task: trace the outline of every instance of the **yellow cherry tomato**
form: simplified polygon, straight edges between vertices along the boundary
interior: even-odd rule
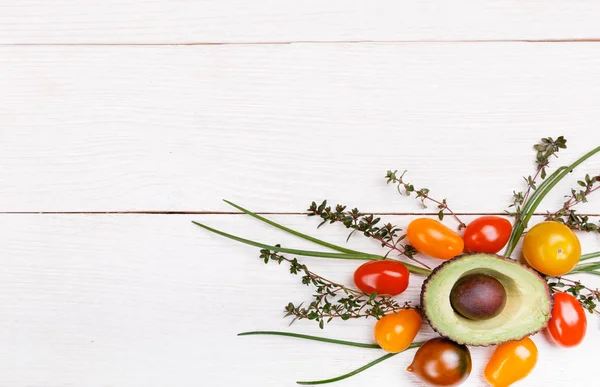
[[[428,218],[417,218],[410,223],[406,230],[406,236],[409,242],[416,250],[432,257],[448,260],[463,253],[464,249],[464,241],[460,235],[436,220]]]
[[[518,341],[507,342],[498,346],[486,366],[484,373],[485,378],[491,387],[507,387],[524,378],[532,371],[536,364],[538,355],[538,351],[534,342],[528,337]]]
[[[548,221],[539,224],[530,229],[524,238],[523,247],[523,254],[528,264],[536,270],[546,275],[557,276],[565,274],[572,270],[579,260],[581,255],[581,248],[579,240],[573,231],[563,224],[555,221]]]
[[[375,340],[382,349],[388,352],[395,353],[403,351],[412,343],[422,324],[422,318],[419,312],[412,309],[402,309],[398,313],[387,315],[378,320],[375,326],[374,331]]]

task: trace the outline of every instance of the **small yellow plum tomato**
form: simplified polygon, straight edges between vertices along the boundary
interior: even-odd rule
[[[563,275],[571,271],[578,262],[581,255],[581,248],[579,240],[573,231],[563,224],[555,221],[549,221],[538,224],[529,230],[524,238],[523,245],[523,254],[528,264],[537,271],[546,275],[557,276]]]

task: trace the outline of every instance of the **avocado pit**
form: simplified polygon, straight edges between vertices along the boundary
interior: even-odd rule
[[[492,276],[480,273],[466,275],[460,278],[454,285],[450,293],[450,301],[452,306],[455,311],[464,317],[473,320],[483,320],[493,318],[502,312],[506,304],[507,297],[505,289],[501,282]]]

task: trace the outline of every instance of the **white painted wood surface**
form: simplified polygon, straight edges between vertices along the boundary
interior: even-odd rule
[[[502,212],[510,201],[512,191],[523,186],[522,176],[533,170],[533,145],[540,137],[566,135],[570,146],[560,162],[572,161],[600,142],[600,44],[463,43],[459,44],[360,44],[259,46],[127,47],[0,47],[0,88],[3,98],[0,107],[0,211],[227,211],[222,198],[241,201],[257,211],[303,211],[311,201],[326,198],[370,211],[421,212],[415,201],[407,201],[382,183],[386,169],[408,169],[410,181],[450,200],[457,212]],[[556,208],[579,176],[600,171],[600,157],[595,157],[563,183],[549,199],[549,208]],[[589,212],[600,213],[600,201],[591,202]]]
[[[258,211],[288,213],[272,216],[286,225],[343,244],[347,233],[334,225],[315,230],[316,221],[298,214],[313,200],[328,199],[368,211],[401,213],[387,218],[405,227],[416,213],[432,212],[386,186],[383,177],[387,169],[409,169],[408,180],[448,199],[454,210],[470,214],[502,212],[533,166],[532,144],[541,137],[565,135],[570,142],[559,163],[566,164],[600,143],[600,43],[574,40],[600,40],[600,4],[596,1],[466,1],[444,4],[438,1],[280,1],[0,0],[0,365],[0,386],[86,387],[293,386],[295,381],[332,377],[350,371],[381,355],[377,352],[274,337],[235,337],[238,332],[257,329],[278,329],[370,342],[373,321],[333,323],[323,331],[305,321],[290,327],[280,311],[287,302],[308,300],[311,293],[282,267],[261,264],[255,250],[207,233],[190,224],[193,219],[258,240],[301,247],[311,246],[244,216],[223,214],[231,209],[220,200],[225,197]],[[520,386],[597,386],[594,370],[600,327],[597,317],[589,318],[588,340],[569,351],[552,346],[539,334],[534,339],[540,348],[539,365]],[[413,355],[407,352],[337,385],[421,385],[404,371]],[[542,209],[557,208],[580,175],[600,172],[600,155],[584,164],[546,199]],[[317,259],[304,260],[316,271],[349,284],[356,263]],[[480,374],[492,349],[472,349],[474,367],[466,387],[485,385]],[[581,235],[585,252],[600,250],[600,236]],[[351,246],[376,253],[378,246],[356,235]],[[417,299],[421,279],[415,276],[403,299]],[[600,215],[600,198],[593,198],[581,210]],[[142,212],[100,215],[92,212]],[[600,285],[594,278],[584,278],[587,284]],[[424,327],[422,339],[434,335]],[[166,212],[204,212],[195,215]]]
[[[309,301],[312,293],[282,266],[262,263],[255,248],[237,244],[192,225],[190,221],[195,220],[248,237],[293,247],[313,246],[243,215],[4,215],[0,216],[0,360],[3,365],[0,386],[200,386],[293,386],[296,380],[333,377],[359,367],[382,354],[379,350],[357,349],[277,337],[236,337],[238,332],[261,329],[293,331],[371,343],[373,320],[329,324],[323,332],[311,322],[300,321],[288,328],[289,320],[282,319],[282,308],[289,302]],[[600,328],[596,317],[590,317],[587,340],[579,347],[567,350],[551,346],[542,335],[533,337],[540,349],[539,363],[532,375],[518,386],[593,386],[593,380],[587,372],[595,367]],[[422,385],[404,371],[412,358],[413,352],[400,355],[338,385],[350,387],[369,384]],[[294,228],[340,244],[345,244],[346,232],[336,225],[325,226],[316,231],[317,220],[302,216],[280,215],[272,218]],[[302,260],[320,274],[349,285],[356,262],[309,258]],[[481,372],[492,349],[473,348],[473,374],[464,387],[483,386]],[[380,251],[376,243],[356,235],[350,241],[350,247],[372,252]],[[417,301],[421,278],[413,276],[409,290],[398,299]],[[584,250],[599,249],[600,236],[581,235]],[[405,226],[412,217],[388,216],[389,221]],[[419,338],[433,337],[432,332],[425,327]],[[587,283],[600,285],[600,281],[585,277]]]
[[[281,1],[277,0],[248,1],[244,0],[181,0],[175,1],[121,0],[52,0],[1,0],[0,5],[0,44],[23,43],[29,44],[50,43],[172,43],[231,42],[347,41],[448,40],[600,39],[600,4],[594,0],[559,0],[548,2],[532,0],[465,0],[455,3],[427,0],[421,1],[359,0],[355,1],[335,0],[324,1],[314,0]]]

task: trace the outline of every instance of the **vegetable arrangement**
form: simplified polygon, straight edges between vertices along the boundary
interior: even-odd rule
[[[545,221],[530,228],[523,237],[532,216],[544,198],[561,179],[586,160],[600,151],[600,147],[595,148],[570,165],[560,167],[548,176],[550,159],[567,146],[563,136],[556,138],[544,138],[534,146],[536,153],[536,169],[534,175],[525,177],[526,189],[522,192],[513,192],[513,201],[506,213],[513,221],[497,216],[482,216],[465,225],[445,201],[432,198],[427,188],[417,189],[395,171],[387,171],[386,181],[395,185],[400,195],[415,196],[424,207],[428,201],[437,207],[439,219],[419,218],[412,221],[404,231],[391,223],[383,224],[379,218],[342,205],[328,206],[326,201],[309,205],[308,215],[322,219],[320,225],[337,223],[356,233],[375,240],[388,251],[385,255],[369,254],[333,244],[293,230],[228,201],[229,205],[265,223],[333,251],[301,250],[265,244],[235,236],[196,222],[198,226],[225,237],[260,248],[260,258],[266,262],[288,263],[291,274],[301,276],[302,283],[314,289],[313,301],[309,305],[289,303],[285,308],[285,317],[315,321],[321,328],[334,319],[374,318],[374,345],[285,332],[247,332],[239,335],[276,335],[386,351],[386,355],[347,374],[324,380],[297,382],[304,385],[326,384],[348,378],[409,349],[419,348],[407,370],[432,386],[456,386],[468,379],[472,364],[468,346],[497,346],[485,368],[484,376],[490,386],[505,387],[525,378],[537,364],[538,349],[530,336],[544,329],[552,340],[563,347],[574,347],[584,340],[587,327],[586,313],[600,313],[596,307],[600,293],[567,276],[578,273],[600,275],[600,262],[590,261],[600,256],[600,251],[581,255],[581,247],[576,232],[600,232],[600,227],[576,212],[575,207],[600,187],[600,176],[586,176],[577,183],[582,188],[572,189],[559,211],[547,212]],[[356,268],[353,288],[325,278],[315,273],[297,259],[287,255],[366,261]],[[418,307],[395,298],[406,290],[412,275],[425,276]],[[413,341],[425,320],[441,336],[423,343]],[[444,261],[433,270],[419,259],[420,254]],[[524,262],[510,258],[521,239]],[[447,213],[458,223],[456,232],[442,223]]]

